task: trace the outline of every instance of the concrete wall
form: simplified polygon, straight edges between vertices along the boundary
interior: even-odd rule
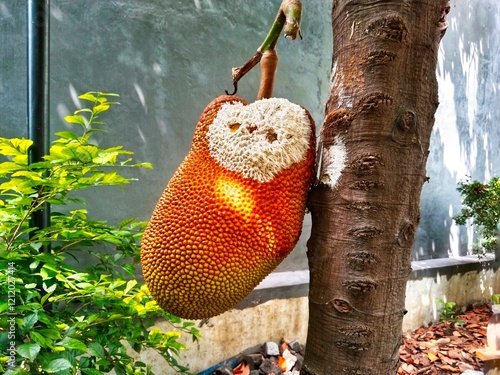
[[[421,219],[413,254],[415,260],[447,256],[464,255],[472,241],[472,232],[463,227],[458,227],[451,218],[460,211],[460,197],[454,189],[457,182],[470,176],[481,181],[500,174],[499,122],[500,114],[499,98],[500,94],[500,41],[496,36],[500,30],[500,2],[493,0],[482,1],[474,0],[451,0],[451,9],[448,16],[449,26],[441,45],[437,73],[440,105],[437,111],[427,167],[430,180],[424,187],[422,194]]]
[[[118,221],[129,216],[147,220],[163,188],[189,149],[194,127],[202,110],[211,99],[231,88],[230,69],[241,64],[260,46],[281,0],[251,1],[195,0],[191,1],[131,0],[51,0],[51,125],[53,132],[65,128],[63,117],[81,105],[76,95],[92,89],[120,93],[122,106],[105,115],[109,133],[97,139],[103,146],[121,144],[136,153],[136,160],[152,162],[156,169],[133,172],[140,181],[127,187],[124,193],[117,189],[99,189],[88,194],[90,217]],[[460,209],[460,200],[455,184],[467,175],[481,180],[500,173],[498,121],[500,117],[499,63],[500,39],[496,37],[499,32],[500,3],[496,0],[454,0],[448,18],[450,26],[442,43],[437,73],[440,85],[440,106],[437,113],[428,166],[429,183],[425,185],[422,195],[422,218],[413,253],[413,260],[464,255],[471,243],[471,231],[455,225],[452,218]],[[304,1],[305,13],[302,30],[304,37],[302,41],[281,40],[278,46],[280,60],[275,95],[285,97],[308,108],[319,126],[322,122],[323,108],[328,92],[332,45],[330,18],[330,1]],[[26,46],[25,1],[0,0],[0,136],[26,136]],[[307,216],[303,235],[293,255],[280,266],[280,271],[308,269],[304,249],[311,225]],[[258,70],[241,80],[239,93],[250,101],[255,96],[258,84]]]

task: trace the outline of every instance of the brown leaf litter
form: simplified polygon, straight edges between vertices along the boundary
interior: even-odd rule
[[[477,306],[457,317],[463,322],[463,326],[453,321],[439,323],[432,326],[418,329],[414,331],[407,331],[403,333],[403,341],[399,352],[401,363],[397,374],[404,375],[416,374],[431,375],[460,374],[467,370],[481,371],[483,364],[476,354],[477,351],[484,348],[486,344],[486,331],[491,312],[489,306]]]

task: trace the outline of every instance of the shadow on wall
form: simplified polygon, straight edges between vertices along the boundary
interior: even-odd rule
[[[437,73],[440,95],[440,105],[436,113],[436,120],[431,141],[430,153],[427,168],[430,181],[424,186],[421,205],[421,222],[413,253],[413,260],[466,255],[473,241],[471,228],[457,226],[452,219],[461,209],[460,195],[456,190],[458,182],[468,177],[482,181],[500,174],[500,152],[498,145],[500,130],[498,122],[500,118],[499,93],[500,70],[498,58],[500,54],[500,43],[497,37],[499,30],[500,4],[494,0],[484,1],[472,0],[453,4],[448,18],[449,27],[441,45]]]
[[[269,2],[219,2],[203,0],[179,2],[166,6],[159,0],[134,1],[120,0],[109,2],[90,0],[84,3],[67,0],[52,1],[52,82],[51,95],[59,100],[54,118],[60,118],[74,110],[75,103],[67,99],[69,93],[100,89],[121,94],[122,110],[115,110],[102,119],[112,126],[103,141],[122,145],[134,151],[138,162],[152,162],[155,171],[139,171],[139,181],[127,187],[123,197],[104,191],[94,197],[89,212],[99,217],[120,218],[134,216],[148,221],[155,204],[168,181],[189,150],[196,122],[207,104],[226,89],[232,89],[231,69],[247,60],[262,42],[280,4],[280,0]],[[292,42],[281,38],[278,45],[280,57],[276,94],[302,104],[312,112],[317,122],[321,121],[325,90],[319,90],[328,80],[331,44],[328,5],[320,3],[307,5],[308,16],[303,21],[304,40]],[[259,73],[257,68],[241,81],[238,94],[251,101],[257,93]],[[108,202],[112,201],[114,208],[110,211]],[[54,121],[54,130],[61,126]]]

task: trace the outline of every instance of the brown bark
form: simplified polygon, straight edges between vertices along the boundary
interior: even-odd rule
[[[312,189],[309,201],[313,224],[308,253],[311,276],[309,302],[310,316],[303,375],[364,374],[396,374],[405,303],[406,280],[411,270],[410,255],[419,218],[420,193],[426,178],[425,169],[431,132],[438,103],[436,78],[435,74],[439,43],[447,27],[445,16],[449,9],[449,0],[388,0],[382,1],[334,0],[332,15],[334,43],[331,93],[325,107],[325,118],[321,132],[322,154],[318,185]]]

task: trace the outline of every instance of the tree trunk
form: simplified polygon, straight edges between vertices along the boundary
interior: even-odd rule
[[[382,1],[334,0],[332,16],[334,48],[332,66],[331,92],[325,108],[325,118],[321,132],[322,152],[318,185],[311,191],[309,203],[313,224],[308,250],[310,271],[309,328],[302,375],[365,374],[396,374],[405,304],[406,281],[411,269],[411,251],[419,218],[420,193],[426,178],[425,167],[435,111],[438,105],[436,67],[439,44],[447,26],[445,18],[449,8],[449,0],[388,0]]]

